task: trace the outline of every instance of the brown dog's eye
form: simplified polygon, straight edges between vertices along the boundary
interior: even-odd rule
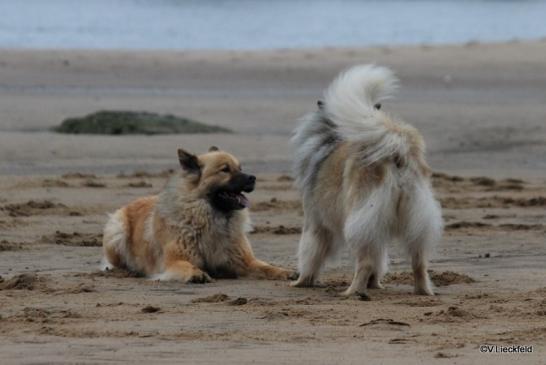
[[[230,171],[230,167],[226,165],[226,166],[221,169],[222,172],[229,173]]]

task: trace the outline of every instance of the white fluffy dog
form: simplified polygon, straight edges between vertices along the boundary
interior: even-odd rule
[[[340,246],[348,245],[355,260],[354,279],[344,295],[366,295],[366,288],[381,288],[380,280],[387,270],[387,243],[398,239],[407,248],[411,258],[416,294],[434,295],[427,270],[429,252],[441,236],[442,228],[441,208],[434,198],[430,181],[431,171],[424,158],[425,145],[422,137],[415,128],[401,121],[395,120],[382,111],[379,102],[391,96],[397,87],[398,80],[389,69],[372,65],[359,65],[341,73],[327,89],[317,111],[304,117],[293,138],[296,154],[294,169],[297,184],[303,196],[304,224],[298,254],[300,277],[292,286],[312,286],[325,260],[336,252]]]

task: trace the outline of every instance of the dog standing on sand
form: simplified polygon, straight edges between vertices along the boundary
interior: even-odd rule
[[[212,281],[211,277],[228,277],[249,276],[258,278],[286,280],[293,277],[291,271],[271,265],[255,258],[245,232],[249,226],[248,201],[242,192],[253,192],[256,177],[242,173],[240,164],[235,157],[212,146],[208,153],[196,156],[179,148],[178,156],[182,171],[180,177],[172,179],[163,192],[156,196],[141,198],[118,210],[111,216],[104,229],[103,241],[104,257],[104,268],[115,267],[142,273],[154,279],[201,283]]]
[[[351,68],[337,77],[325,92],[324,102],[319,102],[319,110],[304,117],[292,140],[295,146],[295,170],[296,182],[303,196],[304,222],[298,253],[299,278],[291,285],[301,287],[313,285],[325,260],[334,254],[344,244],[348,245],[355,260],[355,270],[352,282],[344,295],[367,295],[366,288],[382,288],[380,280],[387,270],[388,257],[386,244],[394,240],[400,240],[409,251],[415,280],[415,294],[433,295],[427,268],[429,252],[441,237],[443,225],[440,206],[434,198],[430,181],[431,171],[424,158],[425,145],[422,136],[414,127],[390,117],[381,110],[379,102],[391,96],[399,82],[389,69],[372,65],[361,65]]]

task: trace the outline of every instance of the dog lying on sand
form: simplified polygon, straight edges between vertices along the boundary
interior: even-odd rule
[[[440,239],[443,225],[440,206],[434,198],[430,181],[431,171],[424,158],[425,145],[422,136],[414,127],[392,118],[382,111],[380,102],[392,95],[399,82],[389,69],[368,64],[354,67],[339,75],[325,92],[324,101],[319,103],[318,110],[304,117],[293,138],[296,157],[294,167],[296,182],[302,194],[305,217],[298,253],[299,278],[291,285],[301,287],[313,285],[325,260],[335,254],[341,246],[348,245],[355,260],[354,279],[344,295],[367,295],[367,288],[382,288],[380,280],[387,270],[387,244],[394,240],[400,241],[407,249],[411,258],[416,294],[433,295],[427,268],[429,252]]]
[[[241,166],[235,157],[212,146],[208,153],[196,156],[181,149],[177,152],[182,171],[181,176],[172,179],[162,193],[156,196],[144,197],[133,202],[112,214],[104,229],[103,241],[104,257],[104,268],[117,267],[141,273],[154,279],[201,283],[208,282],[217,277],[228,277],[249,276],[259,278],[285,280],[292,278],[293,271],[273,266],[255,258],[249,241],[245,232],[249,226],[248,201],[242,192],[253,192],[256,178],[241,171]]]

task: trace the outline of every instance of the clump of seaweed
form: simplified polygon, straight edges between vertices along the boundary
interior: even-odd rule
[[[82,117],[70,118],[66,119],[58,126],[53,129],[55,132],[71,134],[96,134],[117,135],[140,134],[146,135],[165,134],[224,133],[231,133],[231,130],[226,128],[202,123],[188,118],[179,117],[172,115],[164,115],[147,112],[125,111],[99,111]]]

